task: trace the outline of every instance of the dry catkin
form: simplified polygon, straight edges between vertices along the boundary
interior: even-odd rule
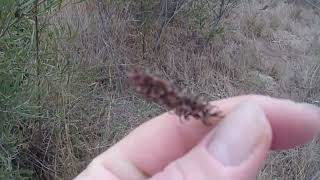
[[[212,105],[198,97],[189,96],[185,94],[171,83],[141,70],[136,69],[129,74],[129,81],[134,87],[137,92],[142,95],[149,100],[153,101],[159,104],[164,105],[171,109],[180,117],[186,120],[190,119],[190,117],[201,120],[205,124],[209,125],[209,118],[216,117],[222,117],[222,113],[216,106]]]

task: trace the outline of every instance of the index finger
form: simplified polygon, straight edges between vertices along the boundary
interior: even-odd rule
[[[181,123],[179,117],[170,113],[165,113],[143,124],[132,132],[125,138],[96,159],[98,161],[115,174],[125,174],[122,172],[125,165],[121,164],[125,161],[130,163],[131,168],[147,175],[151,175],[157,173],[172,161],[182,156],[200,141],[212,127],[205,126],[199,121],[191,121],[187,123]],[[264,96],[249,95],[235,97],[212,102],[213,104],[218,106],[222,112],[226,113],[230,112],[233,108],[243,101],[253,101],[262,107],[271,125],[273,132],[273,137],[272,148],[275,149],[289,148],[304,143],[315,135],[320,129],[320,109],[311,105],[297,103],[287,100],[282,100]]]

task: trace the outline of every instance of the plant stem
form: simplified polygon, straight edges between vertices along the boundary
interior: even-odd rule
[[[34,3],[34,13],[35,31],[35,38],[36,62],[36,66],[37,84],[37,108],[38,106],[37,113],[40,114],[41,112],[41,107],[40,109],[41,103],[41,95],[40,91],[41,87],[41,76],[40,78],[41,72],[41,62],[40,55],[39,50],[40,52],[39,45],[40,47],[39,32],[39,27],[38,12],[39,0],[35,0]],[[41,139],[42,139],[42,126],[43,124],[40,117],[35,120],[38,121],[38,138]]]

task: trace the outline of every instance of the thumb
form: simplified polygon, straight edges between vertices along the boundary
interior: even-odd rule
[[[181,158],[176,160],[168,165],[163,171],[150,178],[156,180],[172,180],[181,179],[192,180],[197,179],[201,180],[224,179],[234,179],[245,180],[254,179],[256,176],[260,167],[261,167],[271,145],[272,132],[268,121],[262,109],[257,105],[250,102],[246,102],[241,104],[232,112],[216,127],[195,147],[191,151]]]

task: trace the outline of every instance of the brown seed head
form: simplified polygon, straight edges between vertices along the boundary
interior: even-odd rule
[[[146,98],[155,102],[159,104],[167,106],[169,108],[174,109],[174,112],[179,116],[187,120],[191,117],[202,120],[204,124],[209,124],[209,118],[214,117],[221,117],[222,115],[216,106],[212,106],[207,102],[197,97],[188,96],[184,94],[176,87],[173,84],[159,78],[143,71],[136,69],[129,76],[129,81],[134,87],[137,92],[141,94]]]

